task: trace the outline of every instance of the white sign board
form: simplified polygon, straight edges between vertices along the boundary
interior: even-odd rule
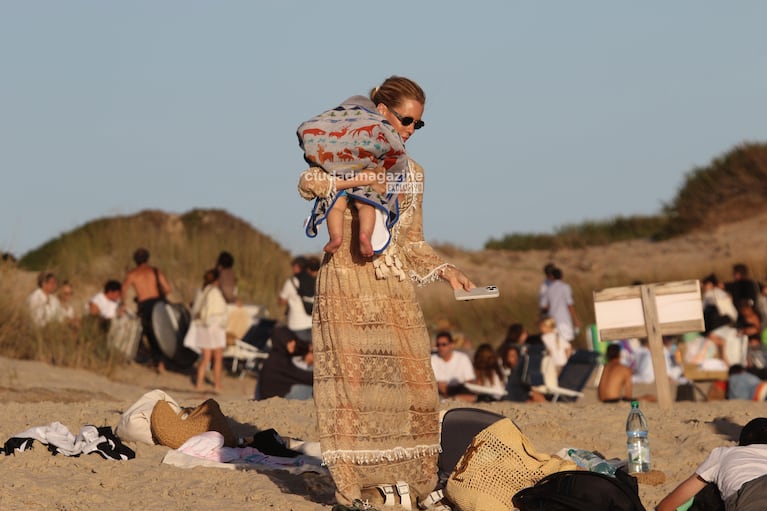
[[[644,337],[648,339],[652,359],[659,405],[663,408],[669,408],[671,404],[669,385],[664,357],[662,336],[704,330],[703,311],[699,281],[682,281],[676,282],[651,284],[607,289],[594,292],[595,316],[600,340],[613,340],[636,337]]]

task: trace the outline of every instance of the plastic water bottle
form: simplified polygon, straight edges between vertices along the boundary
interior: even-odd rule
[[[579,467],[588,469],[590,471],[600,473],[605,475],[614,476],[616,471],[616,468],[599,456],[590,451],[579,449],[568,449],[568,455]]]
[[[630,411],[627,419],[626,426],[628,457],[628,472],[632,473],[643,472],[648,472],[651,466],[650,455],[650,449],[648,435],[648,427],[646,418],[640,409],[638,401],[632,401]]]

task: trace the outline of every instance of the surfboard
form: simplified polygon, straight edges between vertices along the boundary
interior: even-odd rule
[[[184,305],[165,302],[157,302],[154,307],[152,313],[152,325],[160,349],[169,360],[182,367],[187,367],[192,365],[198,356],[195,352],[183,346],[184,337],[189,327],[191,317],[189,311]]]

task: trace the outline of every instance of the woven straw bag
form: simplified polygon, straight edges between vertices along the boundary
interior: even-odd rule
[[[213,399],[209,399],[194,409],[184,409],[178,414],[166,400],[158,400],[153,409],[150,420],[151,433],[156,443],[162,445],[176,449],[185,443],[189,438],[208,431],[218,431],[224,438],[224,445],[230,447],[237,447],[237,439],[229,426],[228,420],[221,410],[217,402]]]
[[[513,509],[512,498],[519,490],[532,486],[544,477],[555,472],[577,469],[575,463],[551,455],[538,453],[529,440],[517,427],[512,420],[506,418],[499,420],[476,435],[460,459],[447,481],[445,491],[447,496],[460,511],[509,511]]]

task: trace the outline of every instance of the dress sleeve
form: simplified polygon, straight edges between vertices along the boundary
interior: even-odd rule
[[[332,197],[335,193],[335,178],[331,176],[320,168],[313,167],[301,173],[298,185],[298,190],[301,197],[307,200],[312,200],[318,198],[325,198]]]
[[[424,285],[440,279],[440,270],[452,265],[445,262],[424,239],[423,230],[423,195],[422,190],[414,189],[413,216],[410,226],[398,240],[400,252],[405,260],[410,272],[410,276],[418,285]],[[423,170],[418,164],[412,162],[413,173],[416,177],[416,183],[423,183]]]

